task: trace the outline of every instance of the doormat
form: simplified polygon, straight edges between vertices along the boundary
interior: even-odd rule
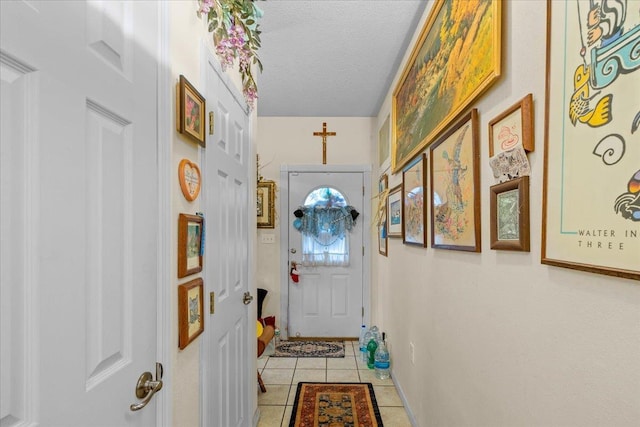
[[[293,407],[289,427],[316,426],[377,427],[383,427],[381,416],[377,404],[373,387],[371,383],[316,383],[302,382],[298,384],[295,401]]]
[[[273,357],[317,357],[340,358],[345,358],[345,351],[344,342],[314,341],[280,341],[275,348],[275,353],[270,356]]]

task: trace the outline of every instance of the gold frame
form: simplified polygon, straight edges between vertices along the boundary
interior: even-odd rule
[[[473,109],[450,128],[436,141],[430,147],[430,192],[431,246],[435,248],[475,252],[481,252],[480,179],[478,116],[477,110]],[[457,168],[458,173],[456,186],[450,190],[450,182],[445,175]],[[451,199],[459,198],[459,206],[448,205]],[[436,195],[438,191],[444,196],[438,196],[439,206],[435,206]],[[443,152],[447,147],[452,152],[453,156]],[[468,222],[473,222],[468,229],[461,229],[461,225],[469,226]],[[468,129],[472,133],[467,137]],[[446,228],[446,232],[438,231]]]
[[[437,0],[434,4],[396,87],[392,99],[392,170],[394,174],[425,148],[484,92],[497,80],[501,73],[501,0]],[[464,7],[455,8],[465,12],[466,16],[457,16],[446,21],[444,17],[453,2],[464,2]],[[467,32],[469,25],[463,25],[461,21],[467,18],[481,22],[473,21],[473,27],[487,30],[481,34]],[[452,28],[459,30],[443,41],[441,34],[447,35]],[[424,88],[415,86],[426,83],[430,84]],[[418,69],[418,55],[422,66]],[[469,49],[463,53],[461,46]],[[473,37],[471,43],[465,37]],[[491,20],[488,25],[484,19]],[[468,63],[473,60],[480,63]],[[480,76],[474,75],[480,70]]]
[[[530,93],[489,122],[489,156],[492,157],[500,152],[514,148],[519,141],[526,152],[534,152],[534,126],[533,103],[533,95]],[[501,138],[500,134],[508,132],[513,135],[518,139],[514,142],[496,151],[495,144]],[[513,115],[519,112],[519,117],[515,118]],[[511,128],[515,128],[515,132],[511,132]]]
[[[183,75],[180,75],[177,91],[177,100],[176,104],[177,114],[177,131],[181,134],[196,142],[203,147],[206,147],[206,139],[205,130],[206,120],[205,115],[206,107],[206,103],[205,99]],[[190,121],[194,118],[186,115],[187,102],[188,99],[192,100],[198,109],[196,113],[197,119],[195,124],[192,126]]]
[[[202,271],[203,262],[202,251],[202,240],[204,221],[202,217],[197,215],[183,214],[179,214],[178,233],[178,279]],[[192,254],[195,251],[197,255]]]
[[[257,215],[257,228],[275,228],[275,181],[260,181],[257,185],[256,213]]]
[[[203,281],[200,277],[184,284],[179,285],[178,290],[178,299],[179,349],[184,349],[198,336],[204,331],[205,316],[204,313],[204,298]],[[195,314],[191,312],[191,308],[189,304],[189,299],[193,300],[197,297],[197,307],[196,320],[191,317]]]
[[[491,249],[496,249],[529,252],[530,248],[529,183],[529,177],[525,176],[516,179],[495,185],[490,187],[490,235]],[[517,237],[513,238],[501,238],[499,230],[499,225],[504,222],[499,207],[499,199],[508,193],[517,194],[517,206],[511,206],[518,210],[514,214],[517,225],[511,232]]]

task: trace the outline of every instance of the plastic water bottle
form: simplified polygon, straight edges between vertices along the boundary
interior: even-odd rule
[[[368,361],[368,351],[367,346],[369,342],[373,339],[373,336],[370,331],[367,331],[364,335],[363,341],[363,345],[361,348],[361,352],[362,362],[367,363]]]
[[[381,340],[380,333],[378,327],[374,325],[374,326],[371,327],[370,331],[373,336],[372,337],[376,342],[377,343],[379,344]]]
[[[279,328],[275,328],[274,335],[274,344],[277,346],[279,344],[280,340],[280,332]]]
[[[367,327],[363,324],[361,327],[359,338],[359,350],[361,355],[364,350],[365,352],[365,346],[364,337],[367,331],[366,328]]]
[[[382,340],[375,353],[374,367],[375,371],[375,376],[379,379],[388,379],[390,376],[390,356],[388,350],[386,346],[385,338],[385,334],[383,332],[382,336]]]
[[[378,347],[378,345],[376,341],[372,338],[368,343],[367,347],[368,353],[367,365],[369,369],[374,369],[375,357],[375,353]]]

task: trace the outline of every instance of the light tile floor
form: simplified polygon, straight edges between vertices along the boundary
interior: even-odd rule
[[[267,389],[267,393],[263,393],[258,389],[258,403],[260,411],[260,419],[257,427],[288,427],[290,419],[298,382],[369,382],[373,384],[376,398],[381,413],[383,425],[390,427],[412,427],[399,396],[391,379],[381,380],[375,377],[374,371],[367,368],[366,363],[361,361],[357,349],[358,342],[345,341],[345,358],[279,358],[267,357],[258,359],[258,368]]]

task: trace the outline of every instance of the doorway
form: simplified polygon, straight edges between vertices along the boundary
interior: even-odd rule
[[[325,338],[358,337],[360,325],[369,320],[370,282],[370,179],[371,173],[370,166],[296,166],[286,165],[281,168],[281,217],[287,224],[281,223],[281,261],[281,318],[283,338]],[[326,233],[320,230],[321,235],[302,232],[295,211],[303,208],[307,217],[315,210],[326,211],[327,206],[334,208],[337,216],[331,220],[313,220],[323,222]],[[350,230],[327,232],[344,217],[347,210],[357,212],[355,222]],[[291,262],[296,263],[299,275],[297,283],[290,276]]]

